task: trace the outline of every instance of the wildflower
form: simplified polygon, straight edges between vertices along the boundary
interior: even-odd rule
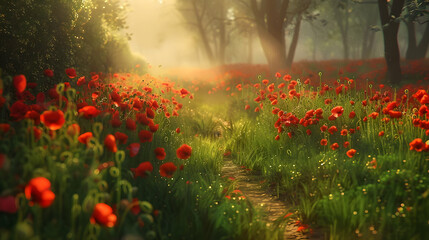
[[[332,134],[338,131],[337,127],[335,126],[331,126],[328,130],[330,134]]]
[[[117,152],[117,148],[116,141],[115,137],[111,134],[108,134],[105,139],[104,142],[104,144],[108,150],[114,153]]]
[[[89,142],[89,141],[93,136],[92,132],[87,132],[82,134],[78,137],[78,141],[82,143],[87,145]]]
[[[27,84],[26,77],[23,75],[18,75],[13,78],[13,84],[17,92],[20,93],[24,92],[25,89]]]
[[[47,77],[48,77],[52,78],[54,75],[54,74],[53,70],[49,69],[45,69],[44,71],[44,75]]]
[[[49,207],[53,202],[55,198],[55,194],[51,191],[51,184],[49,180],[43,177],[38,177],[31,179],[25,188],[25,197],[30,201],[28,205],[33,206],[34,204],[38,204],[43,208]]]
[[[320,143],[322,146],[326,146],[328,141],[326,140],[328,139],[322,139],[320,142]]]
[[[97,116],[100,112],[96,107],[92,106],[87,106],[83,107],[78,110],[79,114],[83,115],[83,117],[87,119],[91,119]]]
[[[140,163],[138,167],[136,168],[131,168],[131,170],[134,174],[135,179],[136,178],[138,177],[142,177],[144,178],[148,176],[153,170],[153,166],[152,166],[151,162],[147,161],[145,162]]]
[[[53,110],[51,111],[47,111],[43,112],[40,116],[40,120],[48,129],[53,130],[57,130],[61,128],[65,122],[65,120],[63,112],[60,110]]]
[[[191,156],[192,150],[192,149],[189,145],[185,144],[181,145],[176,151],[176,155],[179,159],[183,159],[183,160],[187,159]]]
[[[138,154],[140,147],[140,143],[131,143],[127,148],[128,151],[129,149],[129,153],[130,157],[134,157]]]
[[[65,72],[68,76],[68,77],[72,79],[76,77],[77,76],[76,71],[76,70],[72,68],[69,68],[65,70]]]
[[[164,160],[166,156],[166,153],[164,148],[159,147],[154,150],[154,151],[157,159],[160,160]]]
[[[414,150],[418,152],[424,151],[428,151],[429,149],[429,145],[423,142],[423,140],[419,138],[415,138],[409,145],[410,146],[410,150]]]
[[[26,114],[29,109],[29,106],[27,105],[22,101],[17,101],[9,107],[10,114],[10,118],[11,116],[14,120],[19,121],[23,119],[24,119]]]
[[[346,152],[348,153],[346,153],[349,158],[351,158],[355,155],[357,151],[355,149],[351,149]]]
[[[116,132],[114,136],[115,136],[115,137],[119,142],[121,144],[126,144],[126,143],[128,139],[128,135],[125,134],[120,132]]]
[[[117,217],[113,212],[112,208],[108,205],[104,203],[97,203],[94,208],[92,215],[90,219],[91,223],[95,224],[96,223],[109,228],[114,227],[117,221]]]
[[[337,150],[335,149],[339,148],[339,144],[338,143],[334,143],[329,147],[333,150]]]
[[[345,147],[343,148],[348,148],[350,146],[350,142],[346,141],[347,142],[344,142],[343,146]]]
[[[172,178],[173,176],[173,175],[177,169],[177,167],[172,162],[168,162],[163,164],[162,164],[159,169],[160,175],[163,177]]]
[[[153,133],[149,131],[145,130],[141,130],[138,134],[139,138],[141,143],[150,142],[152,142],[153,137]]]

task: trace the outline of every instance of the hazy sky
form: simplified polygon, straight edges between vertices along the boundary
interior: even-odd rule
[[[198,54],[194,44],[193,36],[186,29],[182,17],[175,7],[175,0],[128,0],[129,6],[128,20],[129,32],[133,34],[130,44],[132,50],[140,54],[151,64],[155,66],[161,65],[166,66],[180,66],[193,65],[198,63]]]

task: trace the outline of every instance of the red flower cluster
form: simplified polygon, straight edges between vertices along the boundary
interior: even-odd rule
[[[34,206],[32,205],[37,204],[39,205],[43,208],[49,207],[53,202],[55,198],[55,194],[51,191],[51,184],[49,180],[43,177],[38,177],[31,179],[25,188],[25,195],[26,197],[29,201],[30,206]]]

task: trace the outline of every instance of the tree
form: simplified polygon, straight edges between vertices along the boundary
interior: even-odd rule
[[[400,54],[398,44],[398,31],[400,22],[399,20],[405,0],[391,0],[391,5],[385,0],[378,0],[379,13],[382,26],[383,35],[384,41],[384,50],[387,67],[388,78],[391,83],[395,84],[399,84],[402,78],[402,74],[400,64]]]
[[[298,41],[299,32],[303,14],[310,6],[311,0],[294,1],[286,0],[263,0],[259,1],[255,0],[250,0],[248,1],[242,1],[245,5],[249,7],[252,11],[261,45],[268,63],[272,72],[284,69],[289,68],[292,62]],[[285,30],[288,26],[292,24],[295,19],[292,41],[288,52],[286,51]]]
[[[123,40],[128,36],[118,33],[126,28],[125,21],[125,7],[122,0],[112,0],[108,1],[100,0],[47,0],[43,1],[29,0],[17,0],[13,1],[0,1],[0,60],[0,68],[9,75],[25,74],[32,82],[32,78],[39,79],[44,69],[49,68],[63,72],[65,68],[74,67],[80,72],[117,70],[119,65],[112,58],[117,57],[119,53],[124,54],[131,54]],[[52,78],[54,82],[58,82],[62,78]],[[110,49],[110,46],[122,46],[114,48]],[[104,54],[116,51],[116,54]],[[133,59],[132,54],[126,59]],[[45,84],[45,79],[41,84],[50,85],[51,83]]]
[[[429,13],[426,9],[429,4],[427,1],[415,1],[407,0],[405,4],[403,18],[407,28],[408,38],[408,47],[406,53],[406,59],[421,59],[425,57],[428,49],[429,43],[429,25],[428,21],[425,22],[419,19]],[[416,23],[420,23],[421,25],[425,25],[425,29],[423,34],[419,42],[417,42],[417,36],[415,26]]]
[[[211,64],[219,64],[221,65],[225,63],[226,48],[229,43],[227,26],[228,26],[229,19],[227,19],[227,12],[230,2],[225,0],[179,0],[177,3],[177,8],[182,14],[186,23],[194,30],[195,30],[200,40],[205,54]]]

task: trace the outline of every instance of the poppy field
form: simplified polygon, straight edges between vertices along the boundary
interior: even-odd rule
[[[426,60],[403,62],[403,71],[408,81],[406,85],[393,87],[384,82],[386,69],[383,60],[296,62],[289,72],[270,74],[264,65],[230,65],[220,69],[172,70],[156,74],[116,73],[80,73],[73,69],[47,69],[35,79],[22,75],[0,76],[0,239],[282,239],[285,226],[291,221],[303,235],[311,239],[316,230],[324,239],[425,239],[429,234],[429,64]],[[274,224],[267,224],[264,209],[250,202],[238,187],[234,178],[222,176],[224,160],[230,160],[251,175],[258,176],[261,189],[283,201],[288,207]],[[52,79],[60,83],[49,85]]]

